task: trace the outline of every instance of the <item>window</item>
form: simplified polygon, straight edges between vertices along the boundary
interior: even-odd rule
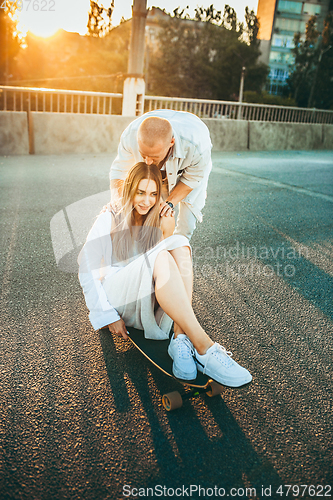
[[[272,38],[272,46],[277,47],[292,48],[294,47],[293,36],[291,35],[278,35],[274,34]]]
[[[266,91],[268,91],[268,93],[275,95],[282,95],[283,91],[285,85],[276,83],[277,82],[268,82],[266,85]]]
[[[272,80],[277,80],[283,82],[287,80],[289,72],[283,69],[271,68],[269,75],[269,79]]]
[[[283,54],[279,52],[275,51],[271,51],[270,53],[269,60],[271,62],[282,62],[282,56]]]
[[[289,64],[294,64],[295,60],[295,56],[293,54],[289,53],[285,53],[284,56],[284,63]]]
[[[271,51],[270,53],[269,60],[270,63],[292,64],[293,64],[294,60],[294,58],[293,54],[289,53],[275,51]]]
[[[303,3],[299,2],[284,0],[279,0],[278,5],[278,10],[282,12],[287,12],[299,14],[302,12],[302,4]]]
[[[312,15],[319,15],[321,11],[321,6],[316,4],[306,3],[304,4],[303,13],[305,14]]]
[[[291,19],[281,18],[277,18],[276,20],[275,27],[280,29],[281,30],[296,32],[300,31],[300,21]]]

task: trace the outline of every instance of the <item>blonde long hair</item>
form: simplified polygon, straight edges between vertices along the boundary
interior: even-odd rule
[[[160,227],[160,217],[159,212],[162,187],[162,176],[159,168],[155,165],[148,165],[144,162],[140,162],[133,166],[128,173],[123,186],[121,202],[121,209],[115,215],[115,226],[111,231],[111,235],[113,246],[113,253],[118,261],[125,261],[135,255],[135,241],[137,244],[137,250],[140,254],[144,253],[154,246],[160,241],[162,234]],[[139,183],[144,179],[155,181],[157,189],[156,203],[143,218],[143,223],[141,227],[134,225],[134,210],[133,201],[138,189]]]

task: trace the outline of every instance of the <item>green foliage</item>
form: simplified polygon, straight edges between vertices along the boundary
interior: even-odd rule
[[[254,91],[245,91],[243,101],[249,103],[257,103],[271,105],[288,106],[292,107],[297,105],[294,99],[290,97],[286,97],[274,95],[264,92],[259,93]]]
[[[246,66],[245,89],[252,90],[260,90],[268,76],[268,67],[257,62],[260,53],[257,39],[258,27],[258,21],[253,11],[246,10],[246,24],[238,22],[236,13],[234,9],[226,5],[223,15],[212,6],[207,8],[199,7],[195,10],[195,17],[191,21],[184,10],[175,9],[173,18],[162,24],[158,44],[158,48],[151,56],[148,79],[149,83],[149,92],[156,95],[216,99],[236,99],[239,91],[242,66]]]
[[[322,32],[317,30],[317,20],[316,16],[312,16],[307,24],[305,40],[301,40],[300,34],[296,33],[294,37],[295,47],[292,51],[295,57],[294,69],[289,78],[288,85],[290,94],[295,100],[298,106],[305,107],[315,107],[319,109],[331,109],[333,105],[333,12],[330,12],[325,18]]]
[[[245,10],[246,35],[249,41],[250,45],[254,45],[258,48],[260,43],[258,38],[259,28],[259,21],[257,17],[255,16],[254,11],[249,11],[249,7],[246,7]]]

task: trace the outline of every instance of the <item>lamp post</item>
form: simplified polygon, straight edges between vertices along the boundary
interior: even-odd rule
[[[140,116],[143,112],[143,108],[145,89],[145,83],[143,75],[144,67],[145,37],[145,30],[147,11],[147,0],[133,0],[130,49],[128,65],[128,72],[124,82],[123,93],[123,98],[122,115],[129,116]]]
[[[239,98],[239,104],[238,115],[238,119],[242,119],[242,103],[243,97],[244,79],[246,67],[244,65],[242,68],[240,85]]]

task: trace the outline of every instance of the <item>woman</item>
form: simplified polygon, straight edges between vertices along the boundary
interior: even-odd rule
[[[192,270],[191,251],[188,239],[181,235],[173,235],[175,223],[173,217],[160,217],[160,210],[162,179],[161,173],[157,166],[138,163],[130,170],[124,183],[120,209],[116,213],[107,211],[99,215],[89,234],[79,257],[79,278],[90,314],[89,318],[95,330],[106,327],[113,333],[128,339],[126,325],[144,330],[146,338],[161,339],[169,338],[169,333],[174,320],[174,334],[171,339],[168,351],[173,361],[173,372],[176,377],[187,380],[195,379],[198,369],[222,384],[236,388],[253,380],[250,373],[235,362],[224,348],[210,339],[198,322],[191,306],[193,277]]]

